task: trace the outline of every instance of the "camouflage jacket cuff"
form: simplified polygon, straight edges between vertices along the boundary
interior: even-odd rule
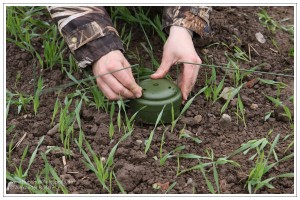
[[[105,36],[89,42],[83,46],[74,51],[74,55],[79,67],[84,68],[87,66],[92,64],[103,56],[110,52],[114,50],[120,50],[124,53],[124,49],[122,43],[120,39],[117,35],[113,34],[110,34]]]
[[[211,7],[198,7],[194,6],[190,7],[184,6],[177,6],[173,7],[167,7],[164,9],[163,20],[163,28],[169,33],[170,26],[180,26],[188,29],[189,30],[194,32],[201,36],[203,36],[205,32],[209,32],[210,28],[209,27],[209,16],[212,9]]]
[[[72,7],[57,7],[53,6],[47,8],[52,18],[56,23],[61,34],[64,38],[69,48],[74,55],[79,64],[80,67],[84,67],[92,63],[97,60],[102,56],[113,50],[123,50],[123,47],[117,31],[114,27],[112,22],[109,16],[104,7],[92,6],[84,7],[86,6]]]

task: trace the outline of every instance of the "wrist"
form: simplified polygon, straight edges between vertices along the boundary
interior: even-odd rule
[[[170,35],[176,34],[175,35],[181,34],[186,35],[188,35],[186,34],[190,35],[191,38],[193,38],[193,31],[190,30],[184,27],[178,26],[171,26],[170,29]]]

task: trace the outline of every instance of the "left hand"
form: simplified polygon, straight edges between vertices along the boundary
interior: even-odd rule
[[[172,26],[170,29],[170,33],[168,38],[164,46],[163,53],[162,61],[159,67],[155,73],[151,75],[151,78],[156,79],[163,78],[168,72],[171,66],[178,62],[187,62],[201,64],[202,62],[195,49],[193,43],[192,38],[187,29],[177,26]],[[183,64],[183,68],[182,68],[180,76],[178,78],[179,86],[182,93],[183,101],[186,101],[188,96],[196,82],[196,81],[200,66],[198,65],[187,64]]]

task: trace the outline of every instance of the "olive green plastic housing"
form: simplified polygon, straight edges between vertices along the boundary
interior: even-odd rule
[[[140,98],[132,100],[130,106],[133,112],[134,113],[139,111],[135,119],[143,122],[149,124],[155,124],[159,114],[164,106],[166,104],[161,120],[164,123],[172,123],[172,103],[174,110],[174,120],[179,116],[182,99],[181,91],[174,83],[166,79],[147,79],[140,82],[139,84],[143,89],[143,94]],[[141,110],[139,109],[144,108]]]

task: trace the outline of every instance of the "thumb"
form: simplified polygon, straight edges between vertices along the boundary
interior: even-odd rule
[[[170,68],[173,63],[172,64],[172,60],[163,59],[161,64],[160,66],[155,73],[151,75],[151,78],[157,79],[159,78],[163,78],[168,72]]]

